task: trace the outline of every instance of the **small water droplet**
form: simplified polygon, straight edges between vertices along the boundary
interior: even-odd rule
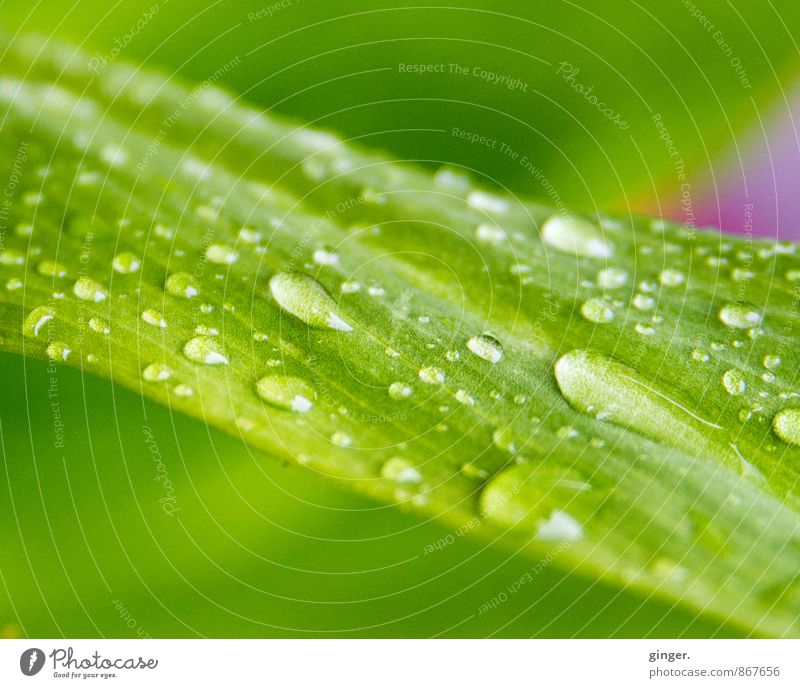
[[[270,279],[269,284],[272,295],[282,309],[311,327],[328,328],[346,332],[351,331],[352,327],[338,314],[336,304],[322,285],[310,276],[303,273],[282,272],[275,275]]]
[[[0,252],[0,265],[13,266],[25,264],[25,255],[16,249],[6,248]]]
[[[108,293],[104,287],[93,279],[86,277],[80,277],[75,283],[73,287],[73,292],[75,296],[82,300],[96,302],[102,302],[108,297]]]
[[[455,396],[456,400],[465,405],[470,406],[475,406],[476,400],[469,393],[462,389],[456,390]]]
[[[763,359],[763,366],[769,370],[774,370],[778,368],[781,364],[781,357],[774,355],[765,355]]]
[[[262,233],[252,228],[248,227],[243,227],[245,228],[241,228],[238,234],[238,238],[245,243],[253,244],[257,244],[261,241],[263,237]]]
[[[568,216],[556,215],[551,217],[542,225],[541,234],[543,242],[559,251],[577,256],[597,258],[610,258],[613,252],[610,245],[604,238],[601,229],[588,220],[575,216]]]
[[[46,350],[50,360],[58,360],[67,361],[68,358],[72,351],[68,344],[60,341],[56,341],[49,344]]]
[[[735,396],[743,393],[746,389],[746,383],[741,373],[736,370],[732,369],[725,372],[722,377],[722,383],[728,393]]]
[[[391,480],[396,483],[416,485],[422,482],[422,475],[418,469],[409,461],[401,457],[392,457],[383,464],[380,471],[380,477]]]
[[[597,274],[597,285],[603,289],[615,289],[623,287],[628,281],[629,277],[627,272],[623,269],[610,267],[602,270]]]
[[[699,362],[706,362],[710,360],[710,356],[705,352],[698,349],[692,350],[692,359]]]
[[[425,383],[435,385],[442,384],[445,379],[445,374],[441,369],[434,367],[425,367],[420,369],[418,375],[420,379]]]
[[[762,317],[755,307],[745,303],[731,303],[722,307],[719,312],[719,318],[722,323],[730,327],[740,329],[745,329],[757,326],[761,324]]]
[[[668,287],[675,287],[684,283],[685,279],[685,275],[679,271],[671,268],[667,268],[662,271],[659,276],[659,279],[662,285]]]
[[[639,310],[645,311],[652,310],[655,305],[655,301],[652,297],[642,294],[636,294],[632,301],[632,305]]]
[[[467,195],[467,204],[476,209],[491,213],[500,214],[504,214],[509,210],[509,204],[505,199],[495,194],[478,190],[474,190]]]
[[[195,337],[187,342],[183,348],[183,353],[191,362],[211,365],[227,365],[229,360],[220,349],[216,340],[206,337]]]
[[[130,252],[122,252],[115,256],[112,262],[112,267],[117,273],[124,274],[131,274],[137,272],[141,266],[141,262],[137,256]]]
[[[68,274],[66,268],[60,263],[50,260],[46,260],[39,263],[37,267],[38,274],[49,277],[62,278]]]
[[[787,443],[794,445],[800,446],[800,410],[796,409],[784,409],[774,416],[772,425],[773,429],[777,436]]]
[[[494,244],[498,244],[506,239],[506,232],[497,226],[484,223],[479,225],[476,229],[475,234],[476,238],[480,241]]]
[[[351,436],[345,432],[341,431],[335,431],[331,436],[331,442],[335,445],[344,448],[351,446],[353,441]]]
[[[185,272],[178,272],[170,275],[167,279],[165,285],[167,292],[173,296],[190,299],[196,297],[200,292],[200,287],[198,282],[195,277]]]
[[[393,382],[388,389],[388,394],[392,399],[399,400],[405,399],[411,396],[413,392],[413,388],[408,384],[401,382]]]
[[[332,250],[324,248],[321,248],[314,251],[312,258],[315,263],[322,266],[336,266],[339,262],[339,256]]]
[[[110,327],[108,322],[101,318],[96,317],[92,317],[89,321],[89,325],[92,330],[99,334],[106,335],[110,334]]]
[[[305,413],[311,410],[316,395],[312,386],[302,378],[284,375],[270,375],[262,378],[255,384],[259,397],[269,404],[279,409],[301,413]]]
[[[172,390],[175,395],[181,397],[190,397],[194,395],[194,389],[190,385],[183,383],[179,383]]]
[[[154,382],[158,382],[165,381],[172,377],[173,371],[170,367],[163,363],[152,363],[145,367],[142,373],[142,377],[145,381]]]
[[[212,244],[206,249],[205,256],[208,261],[215,264],[226,265],[230,265],[236,262],[239,256],[235,249],[227,245],[221,244]]]
[[[24,282],[17,278],[10,278],[6,283],[6,289],[10,291],[14,291],[20,289],[24,287]]]
[[[480,358],[494,364],[498,363],[504,355],[503,347],[497,339],[492,335],[488,333],[485,333],[468,339],[467,344],[468,349],[474,354]]]
[[[53,308],[46,306],[40,306],[33,309],[26,318],[23,325],[23,335],[30,337],[38,337],[43,326],[54,319],[56,312]]]
[[[154,309],[146,309],[141,314],[141,319],[148,324],[161,328],[167,328],[167,323],[162,314],[158,311]]]
[[[509,427],[499,428],[494,431],[492,437],[492,441],[497,448],[505,452],[512,453],[516,452],[516,447],[513,430]]]
[[[603,324],[611,322],[614,317],[614,311],[604,299],[600,298],[592,298],[583,303],[580,310],[582,316],[588,321],[599,324]]]

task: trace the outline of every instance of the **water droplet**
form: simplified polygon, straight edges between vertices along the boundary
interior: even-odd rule
[[[685,275],[679,271],[671,268],[667,268],[662,271],[659,276],[660,283],[664,286],[669,287],[675,287],[684,283],[685,279]]]
[[[763,359],[763,366],[769,370],[775,370],[780,366],[781,362],[781,357],[774,355],[766,355]]]
[[[323,248],[321,248],[314,251],[312,258],[315,263],[322,266],[336,266],[339,262],[339,256],[331,250]]]
[[[508,202],[503,198],[494,194],[478,190],[474,190],[467,195],[467,204],[476,209],[491,213],[504,214],[508,211],[509,207]]]
[[[607,323],[612,321],[614,317],[614,312],[607,302],[603,299],[599,298],[592,298],[583,303],[580,311],[582,316],[589,321],[594,323],[601,324]]]
[[[408,384],[401,382],[394,382],[389,386],[388,391],[390,398],[397,400],[405,399],[411,396],[413,392],[413,388]]]
[[[585,219],[575,216],[565,216],[557,215],[549,218],[542,227],[541,234],[543,242],[559,251],[578,256],[598,258],[609,258],[613,253],[610,246],[605,240],[601,231],[596,225]]]
[[[23,326],[23,335],[30,337],[37,337],[45,324],[54,319],[56,312],[53,308],[46,306],[39,306],[32,310],[25,319]]]
[[[25,255],[19,251],[11,248],[7,248],[0,252],[0,265],[12,266],[15,265],[22,265],[25,261]]]
[[[219,330],[215,327],[207,325],[201,324],[195,327],[194,333],[199,335],[212,336],[219,336]]]
[[[58,360],[67,361],[68,358],[72,351],[68,344],[60,341],[55,341],[48,345],[46,350],[50,360]]]
[[[427,384],[437,385],[443,383],[445,379],[445,374],[441,369],[434,367],[423,367],[418,374],[420,380]]]
[[[800,410],[796,409],[786,409],[779,412],[774,416],[772,425],[775,433],[785,442],[794,445],[800,446]]]
[[[646,336],[650,336],[655,334],[656,330],[651,326],[640,323],[637,323],[634,328],[636,332],[642,335]]]
[[[17,278],[12,278],[7,281],[5,286],[7,290],[12,291],[20,289],[24,287],[24,282]]]
[[[692,359],[699,362],[705,362],[709,361],[710,357],[707,353],[702,351],[698,349],[692,350]]]
[[[520,464],[504,470],[493,478],[482,492],[480,500],[481,511],[492,521],[506,527],[522,527],[533,531],[537,540],[571,542],[583,539],[584,527],[578,516],[590,519],[600,498],[594,495],[591,485],[576,471],[558,466]]]
[[[753,306],[743,303],[738,303],[734,304],[728,304],[722,307],[719,312],[719,318],[722,323],[730,327],[740,329],[745,329],[757,326],[761,324],[762,316]]]
[[[96,317],[92,317],[89,321],[89,325],[91,329],[99,334],[106,335],[110,334],[110,327],[108,322],[101,318]]]
[[[75,283],[73,287],[73,292],[75,296],[82,300],[96,302],[102,302],[108,297],[108,293],[104,287],[93,279],[86,277],[80,277]]]
[[[632,305],[639,310],[645,311],[653,309],[655,305],[655,301],[652,297],[641,294],[636,294],[632,301]]]
[[[263,237],[262,233],[252,228],[245,227],[239,230],[238,237],[241,241],[251,244],[256,244],[260,242]]]
[[[239,255],[233,248],[227,245],[219,244],[212,244],[206,249],[205,256],[209,262],[222,265],[231,265],[238,259]]]
[[[37,267],[38,273],[44,276],[50,277],[63,278],[68,274],[66,268],[60,263],[50,260],[46,260],[39,263]]]
[[[170,367],[163,363],[152,363],[145,367],[142,373],[142,377],[145,381],[154,382],[159,382],[167,380],[173,375],[173,371]]]
[[[498,363],[504,354],[503,347],[495,337],[488,333],[484,333],[480,335],[467,340],[467,348],[474,354],[480,358],[494,364]]]
[[[216,340],[206,337],[195,337],[187,342],[183,348],[183,354],[192,362],[210,365],[227,365],[229,362],[228,358],[222,353]]]
[[[382,286],[374,285],[368,288],[367,293],[371,296],[376,297],[380,297],[385,295],[385,290]]]
[[[141,263],[138,257],[130,252],[122,252],[115,256],[112,262],[112,267],[117,273],[124,274],[129,274],[137,272],[141,268]]]
[[[310,276],[303,273],[296,273],[283,272],[275,275],[269,280],[269,285],[272,295],[282,309],[312,327],[328,328],[346,332],[351,331],[352,327],[338,314],[336,304],[322,285]]]
[[[475,235],[479,241],[495,244],[499,244],[506,239],[506,233],[498,226],[483,223],[476,228]]]
[[[200,287],[198,282],[191,274],[184,272],[178,272],[169,276],[166,281],[165,286],[167,292],[173,296],[191,299],[197,296],[200,292]]]
[[[361,290],[362,286],[358,281],[352,280],[347,280],[341,284],[340,289],[341,293],[346,294],[350,294],[357,293]]]
[[[675,446],[676,442],[690,445],[695,451],[697,446],[704,446],[707,440],[692,428],[698,423],[715,428],[719,427],[702,419],[676,401],[637,378],[633,370],[615,360],[598,353],[575,350],[558,359],[555,366],[555,377],[562,394],[573,407],[582,412],[594,415],[602,414],[604,419]]]
[[[180,383],[174,387],[172,391],[176,396],[183,397],[190,397],[194,395],[194,390],[191,386],[184,383]]]
[[[746,383],[741,373],[736,370],[732,369],[725,372],[722,377],[722,381],[723,385],[730,395],[738,395],[742,393],[746,390]]]
[[[731,271],[731,279],[736,282],[740,282],[747,281],[752,279],[756,276],[754,272],[750,270],[740,268],[736,268]]]
[[[345,448],[351,446],[353,441],[351,436],[345,432],[341,431],[337,431],[332,434],[330,439],[333,444],[340,447]]]
[[[311,410],[316,395],[312,386],[301,378],[284,375],[270,375],[262,378],[256,383],[256,388],[259,395],[265,402],[277,408],[298,413],[305,413]]]
[[[443,166],[436,171],[433,180],[436,187],[457,195],[464,195],[469,191],[472,182],[469,176],[460,170],[450,167]]]
[[[597,275],[597,285],[603,289],[615,289],[623,287],[628,281],[629,277],[627,272],[623,269],[611,267],[601,270]]]
[[[141,319],[148,324],[161,328],[167,328],[167,323],[163,316],[159,311],[152,309],[146,309],[141,314]]]
[[[465,405],[470,406],[475,406],[476,400],[469,393],[462,389],[456,390],[455,396],[456,400]]]
[[[418,469],[409,461],[401,457],[392,457],[383,464],[380,471],[380,476],[384,478],[400,484],[418,484],[422,482],[422,475]]]
[[[457,362],[461,359],[459,351],[454,350],[447,350],[444,355],[446,360],[450,362]]]
[[[516,452],[516,447],[513,430],[509,427],[499,428],[494,431],[492,437],[492,441],[497,448],[505,452],[512,453]]]

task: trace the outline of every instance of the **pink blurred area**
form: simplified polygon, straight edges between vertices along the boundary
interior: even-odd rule
[[[777,104],[775,109],[751,125],[719,160],[714,161],[713,171],[700,176],[695,186],[694,201],[695,224],[700,227],[713,226],[728,232],[743,234],[752,231],[752,235],[784,240],[800,240],[800,115],[800,88],[795,87]],[[680,209],[661,208],[665,215],[680,221],[684,219]]]

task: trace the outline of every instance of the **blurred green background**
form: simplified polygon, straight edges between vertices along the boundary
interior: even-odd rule
[[[425,548],[452,533],[419,517],[358,498],[338,487],[252,452],[238,441],[77,371],[3,354],[0,358],[3,468],[0,485],[0,634],[35,636],[490,636],[728,636],[738,631],[661,603],[547,567],[495,609],[481,615],[479,609],[529,572],[538,563],[466,538],[428,555]],[[445,162],[468,167],[484,183],[583,209],[647,210],[681,218],[681,187],[689,183],[690,196],[714,184],[716,155],[734,150],[740,130],[766,110],[787,107],[784,96],[797,71],[798,53],[792,37],[800,26],[800,6],[793,2],[691,3],[571,2],[460,2],[458,8],[415,8],[388,2],[287,0],[280,2],[84,2],[0,3],[1,28],[8,33],[32,31],[76,42],[100,62],[132,61],[200,82],[234,61],[218,82],[248,100],[435,168]],[[166,494],[151,447],[162,457],[180,512],[168,517],[159,502]],[[470,144],[452,134],[454,127],[506,143],[506,149]],[[54,447],[52,376],[63,416],[63,447]],[[440,72],[407,73],[400,64],[442,65]],[[508,157],[507,149],[528,157],[536,173]],[[659,115],[674,145],[671,151],[654,121]],[[150,427],[156,445],[146,443],[143,425]]]

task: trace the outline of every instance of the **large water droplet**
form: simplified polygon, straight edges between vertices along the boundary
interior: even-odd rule
[[[183,348],[184,355],[192,362],[210,365],[227,365],[229,360],[220,349],[217,341],[211,338],[201,336],[193,338],[186,343]]]
[[[760,325],[762,320],[762,316],[755,307],[745,303],[738,303],[734,304],[727,304],[720,309],[719,314],[719,318],[723,324],[733,328],[742,329],[746,329]]]
[[[467,346],[470,351],[477,356],[493,364],[498,363],[504,354],[503,347],[495,337],[488,333],[484,333],[478,336],[472,337],[467,341]]]
[[[96,302],[102,302],[108,297],[108,293],[104,287],[93,279],[86,277],[81,277],[75,283],[73,287],[73,293],[81,300]]]
[[[352,327],[338,314],[336,304],[330,295],[320,283],[310,276],[303,273],[282,272],[275,275],[270,279],[269,286],[273,296],[281,308],[305,323],[313,327],[328,328],[343,331],[351,331]]]
[[[579,411],[591,414],[675,446],[690,445],[693,449],[706,444],[705,438],[693,428],[699,423],[715,429],[719,427],[702,419],[679,403],[638,378],[633,371],[624,365],[604,355],[580,350],[575,350],[559,358],[555,366],[555,376],[559,387],[566,400]]]
[[[308,412],[312,408],[315,397],[315,392],[312,386],[301,378],[284,375],[271,375],[261,378],[256,384],[256,388],[259,395],[265,402],[277,408],[300,413]]]
[[[600,258],[609,258],[613,252],[610,246],[605,240],[601,231],[596,225],[585,219],[575,216],[568,216],[556,215],[550,217],[544,224],[541,231],[542,240],[548,245],[559,251],[578,256]]]
[[[774,416],[772,425],[774,431],[783,441],[793,445],[800,446],[800,410],[796,409],[784,409]]]
[[[591,485],[576,471],[556,466],[523,464],[504,470],[492,479],[483,491],[480,499],[481,511],[488,519],[505,527],[522,527],[532,530],[536,538],[541,540],[569,542],[580,540],[585,535],[582,521],[591,518],[599,498],[594,495]]]

